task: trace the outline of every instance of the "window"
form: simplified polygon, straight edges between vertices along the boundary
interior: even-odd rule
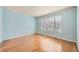
[[[62,17],[60,15],[56,15],[55,18],[55,25],[54,23],[55,27],[55,31],[60,32],[62,31]]]
[[[52,17],[41,19],[41,30],[50,31],[54,31],[54,16]]]
[[[48,31],[54,31],[61,32],[62,30],[62,21],[61,17],[62,19],[61,15],[55,15],[57,16],[48,17],[41,19],[41,30]]]

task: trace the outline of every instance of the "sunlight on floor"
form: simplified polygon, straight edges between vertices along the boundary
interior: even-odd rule
[[[43,50],[47,52],[52,52],[50,51],[58,52],[62,51],[62,45],[61,45],[56,42],[50,40],[46,38],[44,38],[42,37],[40,41],[40,45]]]

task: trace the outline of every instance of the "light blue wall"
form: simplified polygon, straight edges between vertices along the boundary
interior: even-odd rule
[[[68,39],[69,40],[76,41],[76,8],[74,7],[72,8],[68,8],[70,9],[63,10],[56,12],[55,12],[51,14],[38,17],[35,19],[35,18],[21,13],[10,11],[4,8],[3,13],[3,39],[7,39],[11,37],[14,37],[22,35],[28,35],[36,33],[36,30],[38,33],[39,33],[52,36],[54,35],[55,36]],[[50,17],[48,16],[52,17],[54,15],[62,15],[63,22],[63,26],[62,33],[55,32],[51,31],[42,31],[40,28],[40,19],[43,18]],[[37,31],[36,29],[36,25],[37,27]],[[36,20],[37,19],[39,20]],[[37,24],[36,23],[37,21]]]
[[[0,5],[0,43],[2,40],[2,7]]]
[[[11,11],[4,8],[4,12],[3,23],[3,39],[8,39],[12,37],[20,36],[23,35],[21,36],[26,35],[34,34],[36,31],[36,19],[33,17],[20,13]]]
[[[45,35],[55,36],[60,38],[64,38],[70,41],[76,41],[76,7],[73,7],[66,9],[56,12],[46,15],[38,17],[37,16],[38,21],[37,19],[38,24],[37,22],[38,25],[37,26],[37,32]],[[40,22],[42,19],[50,17],[50,18],[55,15],[61,15],[62,17],[62,32],[61,33],[59,32],[54,32],[56,31],[52,32],[54,31],[49,31],[41,30],[40,23]]]
[[[77,8],[77,39],[78,49],[79,47],[79,5]]]

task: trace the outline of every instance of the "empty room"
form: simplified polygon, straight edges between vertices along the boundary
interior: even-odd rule
[[[79,28],[79,16],[78,18],[79,14],[79,7],[77,6],[0,6],[0,52],[78,52],[79,50],[79,30],[78,32]]]

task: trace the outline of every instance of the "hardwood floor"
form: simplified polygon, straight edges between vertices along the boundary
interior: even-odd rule
[[[2,48],[2,43],[0,43],[0,52],[2,52],[1,46]]]
[[[60,39],[59,39],[52,37],[42,35],[38,34],[35,35],[27,36],[25,36],[16,38],[7,40],[8,41],[4,41],[2,47],[1,45],[0,51],[7,52],[74,52],[78,51],[77,46],[75,42],[71,42]]]

